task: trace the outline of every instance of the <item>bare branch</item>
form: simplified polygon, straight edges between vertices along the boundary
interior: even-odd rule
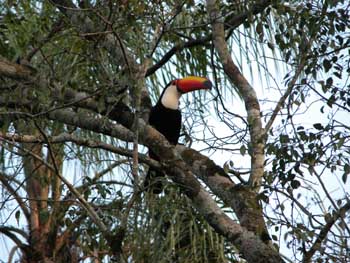
[[[265,135],[262,125],[260,113],[260,106],[255,91],[242,74],[234,63],[230,54],[225,38],[224,22],[220,13],[217,2],[214,0],[208,0],[207,5],[209,16],[212,22],[213,34],[213,40],[216,51],[217,51],[225,72],[229,78],[237,88],[245,103],[245,107],[248,115],[248,121],[250,133],[250,137],[252,146],[251,161],[251,174],[249,180],[250,185],[254,187],[258,190],[262,180],[264,169],[264,164],[265,156],[264,158]]]
[[[30,213],[27,207],[27,206],[20,196],[17,193],[18,190],[14,189],[11,185],[10,182],[11,180],[8,175],[4,174],[5,173],[0,172],[0,180],[3,185],[11,195],[15,198],[17,202],[24,214],[28,222],[29,222],[30,218]],[[3,141],[1,138],[1,136],[0,135],[0,140]]]
[[[283,95],[279,100],[274,109],[270,118],[267,123],[265,127],[265,131],[266,135],[267,135],[273,124],[278,114],[281,110],[287,98],[288,98],[296,84],[296,82],[299,78],[305,65],[306,61],[306,56],[301,54],[302,58],[302,59],[292,79],[288,84],[288,87]]]
[[[327,222],[324,226],[320,231],[315,241],[309,250],[304,253],[303,262],[303,263],[307,263],[311,262],[312,257],[321,247],[322,242],[324,241],[327,236],[328,233],[332,227],[336,222],[338,219],[342,219],[345,217],[345,213],[349,211],[350,209],[350,201],[349,201],[344,205],[329,218],[328,217]]]

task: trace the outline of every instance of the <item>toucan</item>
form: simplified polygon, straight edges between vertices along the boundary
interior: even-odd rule
[[[213,87],[211,81],[203,77],[189,76],[184,78],[171,81],[163,90],[155,106],[151,110],[149,120],[149,124],[165,136],[166,138],[171,144],[176,145],[180,136],[181,124],[181,112],[179,109],[179,100],[182,95],[189,92],[204,89],[209,90]],[[163,184],[161,178],[164,177],[164,172],[154,170],[149,168],[145,181],[145,189],[152,189],[153,194],[160,194],[163,188]],[[152,159],[159,160],[158,156],[151,150],[149,150],[149,155]]]

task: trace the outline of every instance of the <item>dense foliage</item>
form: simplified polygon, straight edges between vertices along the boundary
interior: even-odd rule
[[[350,167],[350,82],[350,36],[349,3],[345,1],[316,0],[294,1],[148,1],[123,0],[113,1],[12,1],[0,0],[0,209],[1,260],[27,262],[198,262],[264,262],[263,254],[273,262],[348,262],[350,255],[349,179]],[[188,75],[206,76],[213,81],[215,88],[208,93],[198,92],[183,97],[181,104],[183,123],[179,147],[171,147],[146,125],[151,104],[155,103],[163,87],[171,80]],[[168,173],[165,191],[159,196],[147,192],[142,185],[149,165]],[[147,147],[154,149],[163,158],[158,162],[147,157]]]

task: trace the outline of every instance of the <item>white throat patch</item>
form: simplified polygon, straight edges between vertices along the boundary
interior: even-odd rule
[[[174,85],[170,85],[170,86],[166,88],[162,97],[161,102],[163,105],[163,106],[167,108],[176,110],[179,106],[179,100],[182,94],[178,92],[176,86]]]

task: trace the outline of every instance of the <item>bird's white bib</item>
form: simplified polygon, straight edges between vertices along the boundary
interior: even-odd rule
[[[167,90],[165,90],[161,100],[162,105],[167,108],[177,110],[179,106],[179,100],[182,94],[178,92],[176,86],[174,85],[170,85],[170,86],[165,89]]]

